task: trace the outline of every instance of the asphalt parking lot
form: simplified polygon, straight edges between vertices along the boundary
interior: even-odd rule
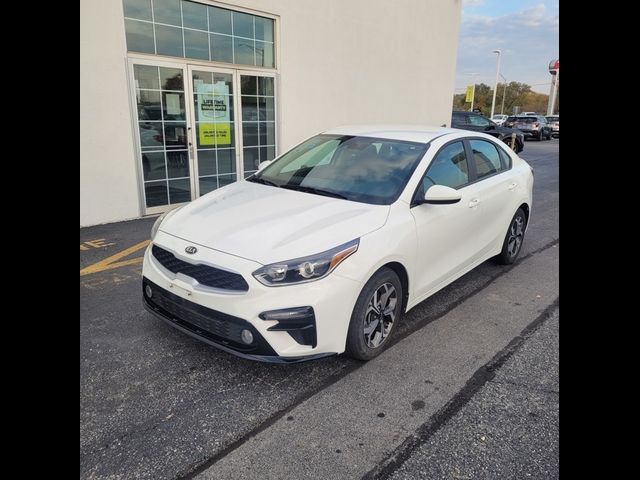
[[[378,358],[365,364],[339,356],[293,365],[271,365],[242,360],[184,335],[144,311],[141,300],[141,259],[154,217],[80,229],[81,362],[80,421],[81,479],[131,478],[178,479],[183,478],[557,478],[557,396],[559,299],[557,266],[559,251],[559,139],[527,143],[521,155],[535,170],[534,203],[531,222],[519,261],[509,269],[487,262],[411,310],[397,330],[395,343]]]

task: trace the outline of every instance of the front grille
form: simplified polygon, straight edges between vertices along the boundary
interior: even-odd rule
[[[166,319],[208,340],[246,354],[263,355],[276,355],[274,351],[255,328],[248,322],[240,318],[211,309],[187,300],[160,287],[145,277],[143,281],[143,297],[148,307]],[[241,333],[245,328],[252,332],[254,340],[249,346],[241,341]],[[144,292],[146,285],[152,289],[152,295],[150,299]]]
[[[179,259],[172,253],[154,244],[152,248],[152,254],[162,266],[173,273],[181,273],[194,279],[203,285],[219,289],[246,292],[249,287],[244,278],[239,274],[230,272],[207,265],[197,264],[192,264]]]

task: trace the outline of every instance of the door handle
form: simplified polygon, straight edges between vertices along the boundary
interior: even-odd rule
[[[480,202],[481,201],[477,198],[473,198],[469,203],[469,208],[473,208],[477,206]]]
[[[513,190],[519,185],[515,182],[512,182],[514,183],[509,184],[508,188],[509,190]]]

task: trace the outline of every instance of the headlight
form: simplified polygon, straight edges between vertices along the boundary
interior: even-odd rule
[[[359,239],[355,239],[332,249],[315,255],[290,260],[267,265],[253,272],[253,276],[259,281],[265,285],[270,286],[277,286],[314,281],[323,278],[333,271],[341,262],[357,251],[359,244]]]
[[[165,212],[158,217],[154,223],[151,229],[151,233],[150,237],[152,241],[154,239],[161,224],[168,212]]]

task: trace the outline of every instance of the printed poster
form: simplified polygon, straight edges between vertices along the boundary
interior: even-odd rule
[[[231,145],[231,131],[228,88],[225,82],[221,81],[214,84],[201,83],[196,85],[198,96],[199,143],[203,146],[211,146],[216,145],[220,146]]]

